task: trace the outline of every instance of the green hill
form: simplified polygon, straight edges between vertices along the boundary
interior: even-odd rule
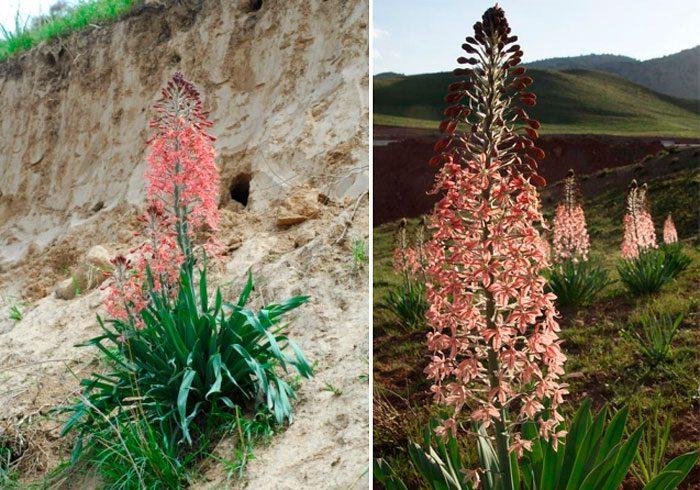
[[[700,137],[700,109],[698,101],[676,98],[658,93],[614,75],[601,72],[581,70],[555,71],[532,69],[527,72],[535,80],[531,88],[538,96],[538,105],[530,111],[543,125],[543,133],[596,134]],[[436,128],[446,104],[443,100],[448,84],[455,80],[450,72],[407,76],[385,77],[374,80],[374,124],[409,127]]]

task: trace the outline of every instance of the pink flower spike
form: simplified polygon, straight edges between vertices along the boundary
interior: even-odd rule
[[[670,244],[678,242],[678,237],[675,225],[672,218],[671,213],[669,213],[664,223],[663,232],[663,239],[665,244]]]

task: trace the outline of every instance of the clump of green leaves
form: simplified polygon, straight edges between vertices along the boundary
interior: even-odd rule
[[[161,437],[156,426],[136,414],[135,420],[121,420],[94,433],[91,441],[93,450],[89,454],[87,461],[97,471],[106,489],[116,489],[158,488],[162,486],[169,488],[182,488],[188,479],[186,468],[188,462],[193,460],[193,455],[188,455],[182,462],[179,458],[178,448],[166,439]]]
[[[487,437],[483,437],[483,428],[476,427],[474,431],[481,474],[481,488],[492,490],[537,489],[619,489],[635,458],[645,425],[640,425],[630,436],[624,437],[628,411],[624,408],[615,413],[609,420],[607,406],[596,414],[592,412],[590,400],[584,400],[569,424],[566,424],[567,436],[555,449],[551,443],[539,436],[536,424],[530,421],[524,424],[523,434],[531,442],[531,450],[525,451],[520,461],[511,453],[512,485],[505,485],[500,476],[499,462],[492,444]],[[434,428],[439,422],[433,421],[426,431],[423,446],[412,442],[409,448],[409,456],[414,467],[421,477],[426,488],[438,490],[470,490],[477,488],[468,477],[470,470],[455,438],[439,439],[434,434]],[[677,457],[659,471],[655,477],[645,486],[645,490],[675,488],[683,481],[698,459],[699,452],[695,451]],[[388,490],[405,490],[407,486],[383,459],[374,462],[375,476]]]
[[[353,269],[358,270],[363,268],[369,263],[368,248],[368,244],[366,240],[358,239],[354,239],[352,245]]]
[[[640,316],[636,322],[630,324],[627,330],[623,330],[623,335],[633,342],[643,356],[646,363],[652,368],[671,359],[671,346],[674,338],[685,315],[681,314],[675,317],[665,313],[656,313],[649,311]]]
[[[291,400],[295,397],[295,391],[280,374],[292,367],[303,377],[311,377],[312,371],[300,350],[286,335],[286,324],[281,324],[284,315],[307,301],[305,296],[294,297],[279,304],[271,304],[256,312],[245,307],[254,286],[250,276],[236,304],[224,303],[220,290],[216,291],[214,302],[209,300],[205,270],[201,272],[198,289],[193,282],[191,271],[183,270],[176,299],[172,301],[164,290],[156,291],[150,279],[150,305],[141,312],[142,328],[134,328],[129,321],[109,320],[110,327],[98,318],[104,334],[81,345],[97,347],[108,357],[110,370],[83,380],[84,391],[80,400],[66,410],[73,413],[63,429],[64,434],[76,428],[80,434],[74,457],[82,451],[82,438],[105,430],[106,426],[118,426],[133,418],[135,411],[142,411],[144,420],[156,427],[173,447],[179,444],[192,445],[201,434],[206,434],[219,423],[226,410],[247,407],[269,411],[279,425],[292,418]],[[294,356],[287,355],[286,349],[292,349]]]
[[[667,416],[663,422],[659,416],[658,406],[655,406],[650,416],[647,421],[648,423],[641,439],[638,451],[635,457],[635,461],[631,468],[633,474],[639,481],[643,485],[647,485],[660,474],[663,466],[666,451],[670,436],[671,426],[671,418]],[[640,409],[638,418],[641,420],[643,416]]]
[[[548,289],[557,296],[557,302],[560,307],[580,307],[593,303],[601,291],[613,283],[605,269],[591,261],[577,261],[567,260],[561,263],[553,265],[547,273]]]
[[[617,267],[620,279],[632,295],[642,295],[656,293],[667,283],[676,277],[689,266],[693,259],[683,252],[681,243],[663,245],[658,249],[650,249],[643,252],[635,259],[621,260]]]
[[[661,250],[650,249],[640,254],[640,256],[634,259],[628,259],[622,260],[618,263],[617,268],[620,279],[627,289],[633,295],[644,295],[658,292],[664,285],[672,279],[665,262],[665,255]]]
[[[268,414],[261,412],[257,414],[252,418],[245,417],[238,408],[235,411],[235,417],[231,422],[228,431],[237,436],[237,443],[233,450],[232,458],[219,457],[214,455],[211,455],[227,469],[227,479],[235,478],[241,479],[248,463],[255,459],[254,452],[254,448],[255,444],[261,443],[265,444],[269,441],[274,433],[274,418]]]
[[[388,290],[382,301],[377,306],[378,310],[386,311],[405,331],[414,331],[426,327],[426,320],[425,316],[429,307],[426,296],[425,285],[411,278],[403,278],[400,284]]]
[[[664,256],[664,266],[668,276],[674,278],[686,269],[691,264],[692,260],[689,255],[684,253],[681,245],[678,241],[677,243],[667,244],[661,245],[661,250]]]
[[[20,310],[18,305],[14,305],[10,307],[9,319],[10,319],[18,322],[22,320],[23,316],[21,310]]]

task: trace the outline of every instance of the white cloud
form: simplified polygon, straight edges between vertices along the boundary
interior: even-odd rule
[[[386,30],[380,28],[376,26],[373,26],[372,31],[372,35],[374,39],[380,39],[385,38],[390,36],[390,33]]]

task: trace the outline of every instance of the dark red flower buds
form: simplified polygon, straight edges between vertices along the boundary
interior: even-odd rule
[[[446,138],[438,140],[434,146],[434,151],[437,153],[441,152],[450,144],[451,140],[450,138]]]
[[[537,174],[533,174],[530,176],[530,180],[533,185],[538,187],[542,187],[546,186],[546,181],[544,178]]]
[[[537,139],[539,136],[536,130],[535,130],[531,128],[527,127],[523,129],[525,130],[525,131],[528,135],[529,136],[534,139]]]
[[[537,120],[531,119],[527,119],[526,122],[531,128],[535,129],[539,129],[541,125],[540,124]]]
[[[532,106],[536,105],[536,100],[532,98],[528,98],[524,97],[520,99],[522,103],[528,106]]]
[[[545,152],[541,149],[536,147],[533,147],[529,149],[537,159],[544,159],[546,155],[545,156]]]
[[[455,130],[457,125],[457,121],[449,120],[445,120],[440,123],[439,130],[441,132],[452,134]]]

